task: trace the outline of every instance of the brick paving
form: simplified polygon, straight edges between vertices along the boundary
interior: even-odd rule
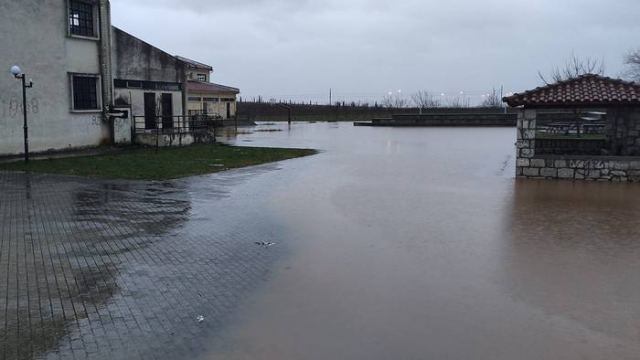
[[[283,250],[279,247],[266,248],[255,245],[256,241],[276,241],[274,226],[260,208],[255,197],[232,194],[234,187],[263,170],[249,169],[180,181],[160,183],[109,181],[56,176],[0,172],[0,359],[179,359],[196,357],[213,337],[232,319],[239,302],[269,277],[270,268]],[[204,322],[197,321],[198,315],[204,315]]]

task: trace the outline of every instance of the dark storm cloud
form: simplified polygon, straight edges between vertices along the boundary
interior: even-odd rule
[[[605,59],[609,76],[622,74],[622,57],[629,49],[640,46],[640,23],[637,19],[640,3],[636,0],[603,1],[599,0],[544,0],[528,1],[486,0],[482,1],[462,0],[433,1],[429,0],[399,0],[394,2],[379,0],[243,0],[144,0],[140,1],[112,0],[114,23],[164,49],[210,63],[216,69],[215,80],[241,87],[245,96],[262,95],[294,98],[323,98],[330,86],[340,96],[365,100],[379,98],[389,91],[403,90],[403,95],[422,88],[435,92],[480,94],[495,86],[504,85],[507,90],[515,91],[538,85],[537,70],[547,71],[573,54]]]

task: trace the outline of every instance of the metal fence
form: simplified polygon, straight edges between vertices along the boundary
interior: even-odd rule
[[[200,114],[185,116],[133,116],[134,134],[184,134],[211,131],[223,126],[222,117]]]
[[[551,137],[556,136],[581,138],[585,135],[599,135],[604,136],[606,132],[606,127],[607,121],[605,112],[591,111],[593,112],[545,114],[538,119],[537,128],[538,134]]]
[[[543,114],[538,119],[536,133],[536,141],[535,145],[537,154],[572,155],[600,155],[607,146],[607,121],[606,112],[594,111],[584,112],[556,113]]]
[[[160,137],[168,136],[179,139],[178,143],[182,144],[182,139],[192,134],[194,138],[203,139],[209,139],[208,141],[215,142],[217,136],[216,131],[217,128],[223,127],[223,121],[221,117],[199,114],[185,116],[133,116],[133,132],[134,136],[150,136],[155,137],[155,146],[157,150],[161,145]]]

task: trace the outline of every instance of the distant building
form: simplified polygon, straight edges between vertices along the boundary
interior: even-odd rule
[[[237,95],[241,92],[237,88],[221,85],[210,82],[210,78],[213,71],[211,66],[186,58],[178,56],[177,58],[184,62],[186,67],[186,76],[188,80],[186,85],[188,102],[188,112],[190,115],[197,114],[205,114],[219,117],[223,119],[230,119],[236,115],[237,107]]]
[[[577,78],[542,87],[504,98],[509,106],[519,108],[516,175],[522,178],[588,180],[626,182],[640,182],[640,84],[591,74],[587,74]]]

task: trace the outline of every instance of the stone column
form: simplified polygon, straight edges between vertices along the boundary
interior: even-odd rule
[[[535,144],[537,120],[537,111],[530,109],[523,109],[518,112],[517,129],[517,141],[516,145],[517,149],[516,170],[516,176],[521,177],[525,176],[524,169],[531,167],[531,160],[535,155]]]

